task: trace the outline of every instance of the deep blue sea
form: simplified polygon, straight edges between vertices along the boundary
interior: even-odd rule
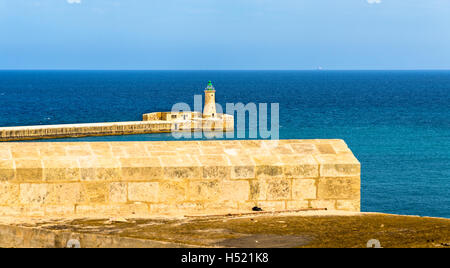
[[[369,211],[443,217],[450,218],[450,71],[0,71],[0,126],[5,126],[141,120],[141,115],[146,112],[170,110],[174,103],[183,102],[193,105],[193,94],[202,94],[208,80],[212,80],[216,88],[216,102],[221,103],[280,103],[280,139],[338,138],[344,139],[362,164],[362,211]],[[106,140],[172,140],[171,134],[150,134],[146,135],[95,137],[65,140],[93,141]]]

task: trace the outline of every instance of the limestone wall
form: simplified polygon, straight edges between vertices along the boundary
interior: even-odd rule
[[[250,212],[253,206],[258,206],[265,210],[278,210],[312,208],[321,208],[360,211],[360,164],[342,140],[299,140],[263,141],[248,140],[242,141],[223,141],[126,142],[58,143],[0,143],[0,215],[19,216],[133,216],[137,217],[166,214],[188,215],[193,214],[209,214],[235,212]]]

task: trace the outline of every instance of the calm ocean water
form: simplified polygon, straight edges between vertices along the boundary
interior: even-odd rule
[[[280,138],[306,139],[311,138],[340,138],[345,140],[362,164],[362,210],[380,212],[445,217],[450,218],[450,71],[445,71],[0,71],[0,126],[9,126],[90,122],[126,121],[141,120],[141,113],[170,110],[174,103],[183,102],[193,105],[193,94],[202,94],[208,80],[215,82],[217,102],[223,104],[230,102],[280,103]],[[80,141],[121,140],[172,140],[171,134],[151,134],[149,135],[97,137],[74,139]]]

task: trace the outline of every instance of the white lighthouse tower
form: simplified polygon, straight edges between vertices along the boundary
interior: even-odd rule
[[[210,117],[214,118],[215,117],[217,116],[215,101],[215,89],[210,80],[205,90],[205,104],[203,112],[203,117],[209,118]]]

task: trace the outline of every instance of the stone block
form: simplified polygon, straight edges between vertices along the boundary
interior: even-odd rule
[[[203,167],[203,179],[226,179],[230,178],[231,174],[231,167],[229,163],[227,158],[221,155],[199,155],[198,158],[200,163]]]
[[[181,166],[179,167],[163,167],[163,178],[168,179],[193,179],[202,178],[203,176],[203,171],[201,167],[197,166],[187,167]]]
[[[190,157],[186,156],[162,156],[160,157],[163,167],[163,178],[168,179],[197,179],[203,177],[203,170],[201,165],[199,161],[195,158]]]
[[[284,201],[258,201],[257,206],[259,207],[264,211],[281,211],[286,209],[286,206]]]
[[[212,147],[214,146],[209,147],[205,146],[200,146],[200,153],[203,155],[223,155],[224,153],[224,149],[218,144],[219,145]]]
[[[23,159],[19,160],[17,159],[15,160],[16,174],[16,180],[20,182],[39,182],[43,180],[43,173],[42,162],[41,160]]]
[[[73,143],[65,146],[66,156],[73,157],[93,157],[93,154],[91,149],[89,145],[89,143],[79,143],[77,144]]]
[[[189,200],[194,201],[206,201],[210,202],[214,200],[218,200],[220,197],[221,189],[221,185],[219,180],[209,180],[205,181],[190,181],[189,183],[188,194]]]
[[[251,180],[249,181],[250,185],[250,195],[249,199],[252,200],[266,200],[267,198],[268,184],[267,186],[266,180],[262,179],[258,179],[256,180]]]
[[[110,143],[106,142],[93,142],[91,143],[90,144],[91,150],[93,154],[94,157],[103,158],[112,158],[114,157],[114,153],[113,155],[111,147]]]
[[[201,214],[208,215],[216,215],[220,214],[221,215],[231,213],[237,213],[238,211],[238,202],[236,201],[224,200],[217,202],[204,202],[203,205],[203,211],[201,211]]]
[[[238,210],[242,212],[252,212],[252,208],[256,206],[258,206],[258,201],[239,201],[237,202],[238,208]]]
[[[46,184],[39,184],[23,183],[21,184],[20,185],[20,203],[26,205],[34,205],[32,204],[39,205],[44,204],[47,198],[48,192],[48,185]]]
[[[148,205],[144,203],[137,202],[133,202],[135,203],[123,204],[118,205],[118,214],[116,211],[116,215],[122,215],[130,217],[148,217],[150,214],[150,209]],[[116,210],[114,206],[113,205],[113,210]]]
[[[312,179],[293,179],[292,184],[292,199],[296,200],[311,199],[316,199],[317,195],[317,193],[316,180]]]
[[[4,206],[5,205],[0,205],[0,216],[4,216],[17,217],[24,216],[24,209],[22,206],[14,205],[15,206],[10,205]]]
[[[284,164],[283,169],[284,176],[288,178],[317,178],[319,175],[319,164],[312,155],[283,155],[279,157]]]
[[[291,144],[291,147],[295,153],[300,154],[306,154],[311,155],[318,154],[319,152],[315,145],[311,143],[306,143],[306,142],[304,143],[299,143]]]
[[[52,182],[63,181],[79,181],[81,177],[80,176],[80,170],[78,161],[76,159],[68,158],[57,158],[53,159],[48,159],[43,160],[43,175],[44,181]]]
[[[255,166],[233,166],[231,169],[231,178],[234,179],[250,179],[255,178]]]
[[[53,145],[49,144],[48,146],[42,147],[39,149],[40,153],[40,155],[43,159],[47,158],[66,157],[66,152],[64,147],[60,146]]]
[[[0,146],[0,161],[3,160],[8,160],[12,159],[12,156],[11,151],[9,146]]]
[[[360,181],[359,177],[344,177],[340,178],[334,177],[329,178],[320,178],[318,184],[318,198],[323,199],[355,199],[360,197]]]
[[[306,200],[294,200],[290,201],[287,201],[286,204],[286,209],[291,210],[295,210],[308,209],[309,207],[309,202]]]
[[[358,212],[360,211],[360,200],[358,199],[354,199],[356,200],[337,200],[336,203],[336,208],[339,210],[349,211]]]
[[[81,185],[78,183],[58,183],[54,184],[47,184],[47,196],[45,200],[45,204],[62,205],[74,205],[81,201]]]
[[[267,188],[267,200],[282,200],[291,199],[291,181],[288,179],[268,179],[266,180]]]
[[[232,179],[236,179],[255,178],[255,163],[251,157],[247,155],[242,154],[241,152],[233,149],[228,149],[230,150],[224,150],[227,152],[226,156],[228,160],[231,165],[231,177]]]
[[[283,173],[283,167],[280,165],[275,166],[269,165],[258,165],[260,166],[256,166],[256,174],[257,178],[277,177],[282,177]]]
[[[128,201],[150,202],[158,202],[159,188],[159,183],[157,182],[132,182],[128,183]]]
[[[318,144],[317,143],[316,148],[319,150],[320,154],[336,154],[336,152],[331,144]]]
[[[18,204],[19,202],[19,184],[15,184],[7,182],[0,182],[0,205],[9,205]]]
[[[80,165],[80,176],[82,181],[97,181],[95,180],[107,181],[120,180],[122,176],[120,170],[120,163],[118,159],[114,158],[110,158],[104,157],[106,158],[96,157],[80,157],[78,158]]]
[[[149,215],[149,209],[147,205],[143,203],[135,203],[131,204],[111,204],[79,205],[76,206],[76,216],[96,216],[101,215],[105,217],[110,216],[136,217],[144,217]]]
[[[14,180],[15,176],[15,172],[14,161],[12,160],[0,160],[0,181],[10,181]]]
[[[348,147],[346,143],[342,140],[338,139],[334,140],[330,140],[331,144],[336,152],[336,153],[340,154],[341,153],[351,153],[351,151]]]
[[[128,156],[132,158],[146,158],[150,156],[145,146],[142,145],[138,143],[133,143],[135,142],[131,143],[126,143],[125,147],[124,145],[123,147]]]
[[[113,182],[109,184],[109,202],[114,203],[126,203],[127,201],[127,183],[121,182]]]
[[[183,180],[179,180],[181,181],[163,181],[159,182],[159,187],[158,200],[159,202],[168,203],[178,203],[186,201],[187,189],[187,184],[188,183]]]
[[[12,151],[11,151],[13,160],[14,159],[33,159],[40,158],[40,154],[38,148],[33,147],[21,146],[15,145],[17,146],[14,146]]]
[[[332,155],[328,154],[317,155],[316,158],[320,164],[320,177],[331,177],[354,176],[359,176],[361,172],[360,165],[359,161],[350,153],[340,153],[342,154]]]
[[[121,158],[120,162],[122,173],[122,177],[121,175],[122,180],[127,181],[146,181],[151,180],[158,179],[162,178],[163,174],[162,173],[162,169],[160,161],[158,157],[148,157],[146,158]]]
[[[266,178],[268,179],[259,179],[250,181],[250,200],[278,200],[291,199],[291,183],[289,179]]]
[[[242,180],[238,181],[236,180],[232,180],[234,181],[223,181],[221,188],[221,193],[220,198],[221,200],[234,201],[244,201],[249,200],[250,194],[250,186],[249,181]]]
[[[203,211],[204,210],[203,203],[201,202],[181,202],[183,203],[173,204],[166,204],[162,203],[154,204],[150,204],[150,210],[152,214],[168,215],[172,215],[183,216],[185,215],[198,213]]]
[[[287,155],[294,154],[294,152],[292,148],[289,144],[282,144],[280,143],[276,140],[272,141],[264,141],[264,145],[272,154],[276,154],[281,156],[283,155]]]
[[[60,205],[45,205],[44,208],[44,212],[45,216],[57,216],[62,217],[67,216],[71,216],[75,215],[75,205],[64,205],[58,204]]]
[[[86,204],[89,203],[106,203],[109,195],[109,184],[106,182],[85,182],[81,184],[81,192],[80,203]]]
[[[316,209],[320,209],[335,210],[336,201],[334,200],[311,200],[310,203],[310,207]]]

